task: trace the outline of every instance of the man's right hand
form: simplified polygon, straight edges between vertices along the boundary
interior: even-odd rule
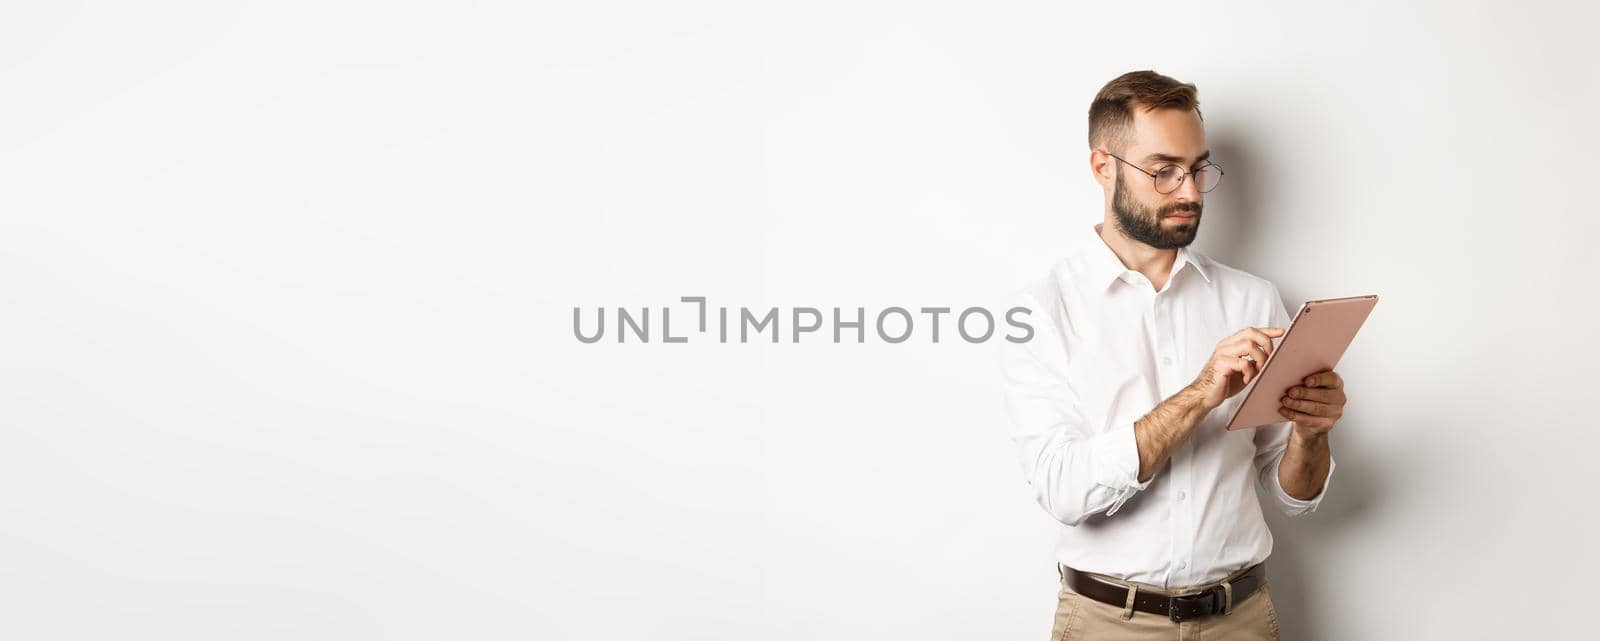
[[[1190,387],[1199,394],[1207,411],[1217,407],[1224,401],[1240,392],[1259,373],[1261,365],[1266,362],[1274,347],[1271,339],[1283,336],[1285,329],[1276,327],[1247,327],[1219,342],[1212,355]],[[1245,355],[1252,355],[1252,361],[1241,357]]]

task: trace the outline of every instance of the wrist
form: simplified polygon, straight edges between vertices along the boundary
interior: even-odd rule
[[[1203,382],[1198,380],[1191,383],[1180,391],[1176,396],[1184,405],[1188,409],[1196,410],[1201,416],[1218,407],[1209,401],[1210,396],[1202,386]]]
[[[1209,402],[1209,395],[1195,383],[1191,384],[1180,390],[1173,398],[1183,410],[1185,417],[1196,423],[1217,406]]]
[[[1328,431],[1324,430],[1316,430],[1300,426],[1297,422],[1292,427],[1290,442],[1291,445],[1309,446],[1318,446],[1326,443],[1328,439]]]

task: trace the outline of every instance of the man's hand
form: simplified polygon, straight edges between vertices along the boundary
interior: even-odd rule
[[[1303,384],[1291,387],[1281,399],[1280,414],[1294,423],[1295,435],[1304,438],[1325,436],[1341,416],[1347,400],[1342,379],[1333,370],[1325,370],[1309,376],[1303,380]]]
[[[1331,457],[1328,434],[1337,420],[1341,417],[1346,400],[1342,379],[1330,369],[1307,376],[1300,385],[1290,388],[1281,400],[1280,414],[1293,421],[1293,430],[1279,469],[1279,482],[1287,494],[1300,500],[1309,500],[1323,491],[1331,465]]]
[[[1248,327],[1220,341],[1198,377],[1190,385],[1199,395],[1206,410],[1215,409],[1224,401],[1240,392],[1259,372],[1274,347],[1271,339],[1283,336],[1284,328],[1268,327]],[[1248,354],[1252,359],[1241,358]]]
[[[1248,327],[1221,341],[1196,380],[1158,405],[1134,424],[1135,439],[1140,461],[1139,482],[1147,482],[1205,416],[1228,398],[1238,393],[1257,373],[1273,349],[1272,338],[1282,336],[1285,330],[1272,327]],[[1251,355],[1253,360],[1242,359],[1241,355]]]

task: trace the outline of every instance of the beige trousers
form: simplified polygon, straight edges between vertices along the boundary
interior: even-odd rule
[[[1269,591],[1270,583],[1264,584],[1242,601],[1234,603],[1230,612],[1177,623],[1172,622],[1168,617],[1107,604],[1081,595],[1071,590],[1063,579],[1058,597],[1059,601],[1051,634],[1051,641],[1091,640],[1104,641],[1183,640],[1278,641],[1280,637],[1276,615]],[[1176,593],[1143,584],[1131,584],[1143,592],[1170,594]],[[1209,588],[1219,582],[1182,590],[1183,593]],[[1130,583],[1102,577],[1122,585]]]

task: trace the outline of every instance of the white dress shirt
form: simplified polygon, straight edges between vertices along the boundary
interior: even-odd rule
[[[1044,278],[1019,292],[1013,305],[1028,307],[1035,334],[1027,343],[1005,343],[1003,359],[1012,439],[1019,449],[1021,468],[1039,504],[1061,524],[1056,554],[1058,562],[1077,569],[1171,589],[1212,582],[1269,557],[1273,541],[1262,514],[1257,488],[1291,516],[1315,510],[1327,490],[1310,500],[1297,500],[1284,491],[1276,474],[1292,428],[1288,421],[1253,429],[1227,431],[1223,425],[1250,388],[1228,399],[1206,416],[1149,481],[1138,483],[1139,461],[1133,423],[1195,379],[1219,341],[1245,327],[1287,327],[1290,319],[1276,287],[1270,282],[1186,248],[1179,249],[1166,285],[1158,292],[1142,274],[1125,266],[1098,235],[1100,223],[1084,227],[1076,245]]]

